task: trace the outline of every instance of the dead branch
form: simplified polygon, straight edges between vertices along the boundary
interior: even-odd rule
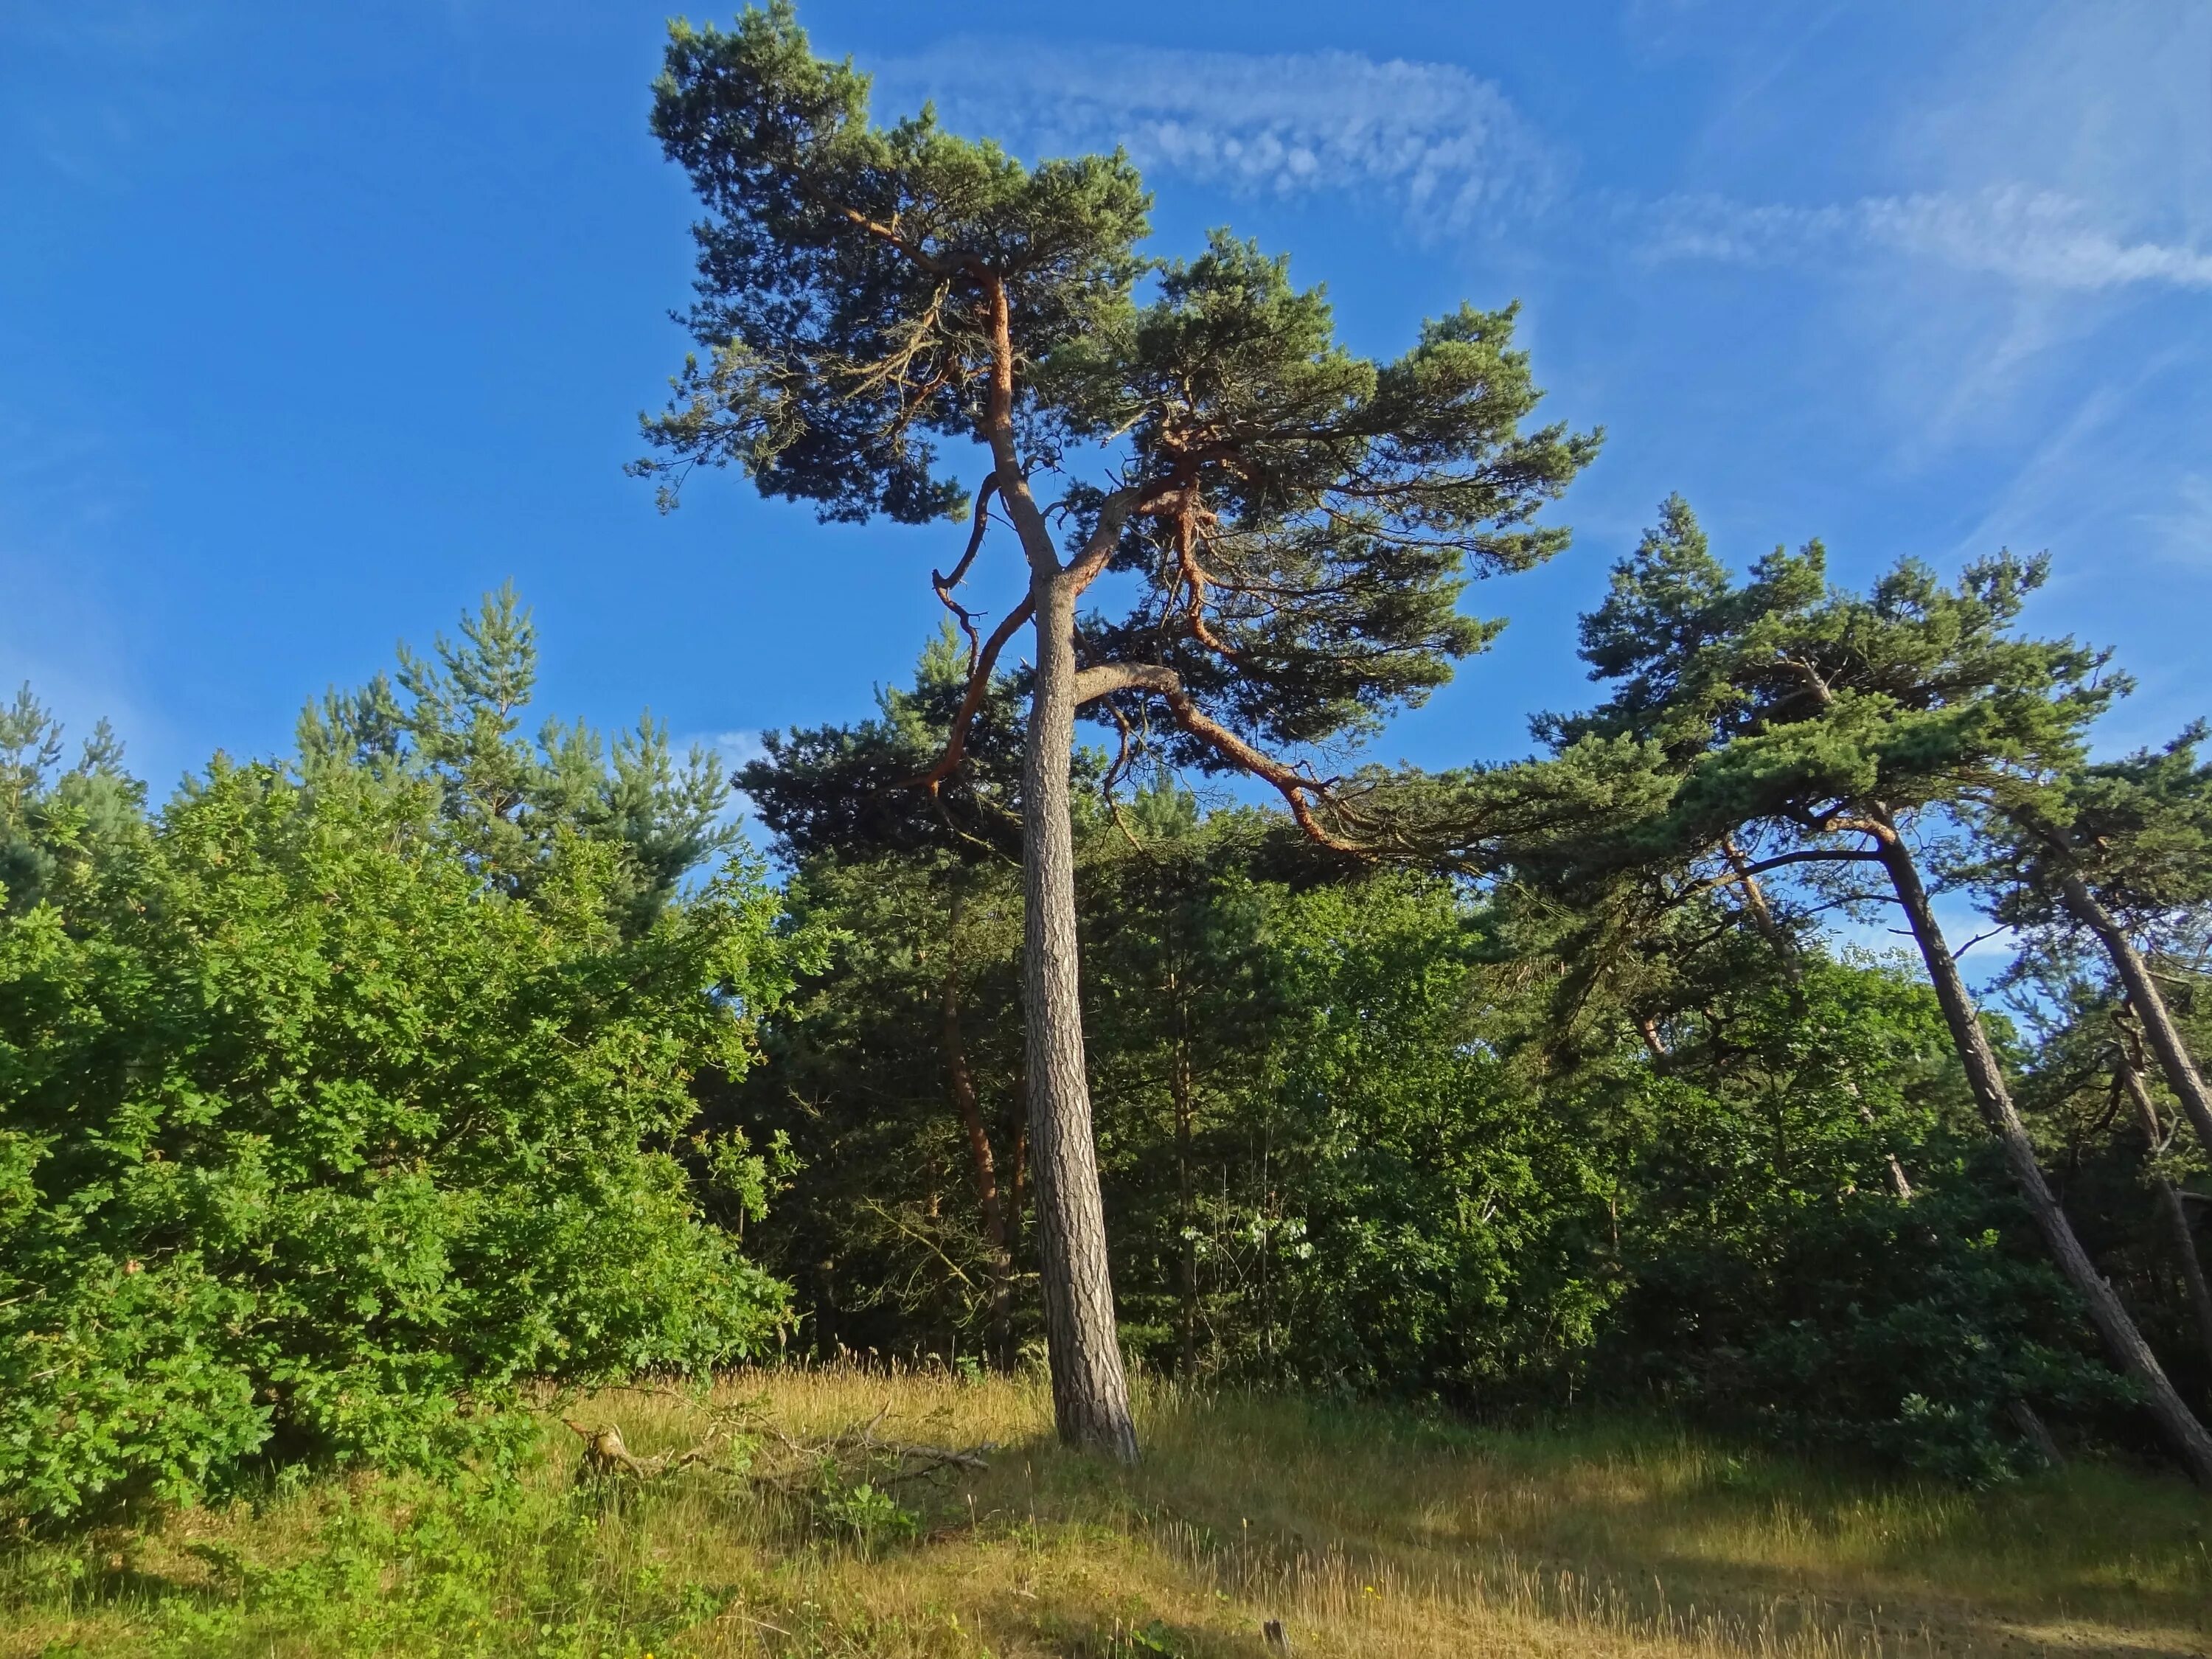
[[[942,604],[956,617],[969,643],[969,669],[971,679],[975,672],[982,646],[970,611],[956,601],[952,593],[962,585],[980,551],[988,526],[988,507],[997,486],[996,472],[988,477],[976,492],[970,538],[963,556],[949,576],[932,569],[933,586]]]
[[[876,1433],[890,1410],[887,1404],[866,1423],[849,1426],[821,1441],[804,1441],[769,1425],[762,1426],[762,1435],[779,1446],[784,1455],[773,1466],[756,1471],[750,1479],[755,1486],[790,1495],[814,1484],[825,1465],[832,1467],[849,1460],[890,1465],[872,1475],[873,1485],[884,1487],[940,1474],[952,1469],[979,1470],[988,1468],[988,1460],[1000,1447],[989,1441],[961,1449],[884,1439]]]
[[[581,1474],[587,1478],[654,1480],[710,1459],[722,1425],[716,1424],[701,1444],[680,1453],[663,1453],[650,1458],[640,1458],[629,1450],[618,1427],[611,1424],[589,1426],[563,1417],[562,1423],[586,1441]]]

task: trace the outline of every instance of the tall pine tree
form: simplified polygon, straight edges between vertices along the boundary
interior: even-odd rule
[[[784,0],[723,32],[673,26],[653,128],[705,204],[691,329],[708,356],[687,362],[670,410],[647,427],[661,455],[640,465],[673,483],[695,465],[739,465],[764,494],[813,502],[826,520],[973,518],[966,551],[934,586],[970,635],[969,696],[979,704],[1005,647],[1024,626],[1035,635],[1023,787],[1027,1074],[1048,1351],[1060,1433],[1127,1460],[1137,1453],[1115,1326],[1081,1024],[1068,769],[1079,710],[1158,732],[1187,759],[1267,779],[1311,835],[1351,844],[1364,826],[1302,754],[1423,697],[1492,631],[1456,609],[1468,574],[1528,568],[1563,546],[1566,532],[1531,524],[1595,451],[1595,436],[1522,428],[1540,396],[1511,342],[1513,313],[1463,309],[1424,325],[1412,350],[1388,364],[1359,358],[1338,343],[1324,296],[1291,286],[1285,262],[1220,233],[1195,260],[1158,264],[1140,254],[1150,199],[1122,155],[1024,165],[994,145],[944,132],[929,110],[885,129],[870,120],[866,76],[814,56]],[[1015,532],[1023,580],[988,637],[961,597],[994,514]],[[1121,619],[1079,618],[1084,598],[1109,569],[1133,577],[1136,599]],[[948,776],[966,738],[962,720],[921,785]],[[978,446],[972,461],[939,455],[945,440]]]

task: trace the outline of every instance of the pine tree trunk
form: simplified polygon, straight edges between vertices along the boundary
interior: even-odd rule
[[[2100,939],[2122,981],[2162,1072],[2208,1156],[2212,1156],[2212,1097],[2175,1026],[2162,996],[2134,943],[2076,873],[2068,871],[2061,878],[2062,892],[2068,911]]]
[[[1180,1374],[1186,1382],[1194,1379],[1197,1372],[1198,1266],[1193,1184],[1192,1149],[1194,1105],[1186,1000],[1177,998],[1178,1030],[1172,1061],[1171,1088],[1176,1141],[1179,1228],[1182,1235],[1180,1268]]]
[[[1119,1346],[1088,1090],[1080,1002],[1070,785],[1074,710],[1073,593],[1063,579],[1033,578],[1037,659],[1024,773],[1024,993],[1031,1159],[1036,1200],[1037,1244],[1055,1421],[1061,1441],[1133,1462],[1138,1451]]]
[[[2001,1144],[2020,1192],[2056,1264],[2082,1299],[2114,1364],[2138,1382],[2151,1410],[2195,1481],[2212,1490],[2212,1437],[2184,1402],[2114,1291],[2085,1252],[2045,1180],[1976,1009],[1938,925],[1910,850],[1884,815],[1880,854],[1925,963],[1978,1106]]]
[[[985,1126],[965,1047],[959,995],[957,945],[962,901],[956,888],[951,902],[951,927],[941,995],[941,1040],[947,1071],[948,1087],[968,1141],[980,1217],[990,1249],[990,1343],[994,1365],[1005,1370],[1012,1364],[1012,1240],[997,1182],[995,1160]]]

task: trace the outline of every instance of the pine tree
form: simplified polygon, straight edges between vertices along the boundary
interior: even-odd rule
[[[2212,768],[2196,760],[2206,728],[2197,723],[2160,750],[2140,752],[2114,762],[2071,768],[2051,778],[2023,779],[1994,796],[1981,824],[1996,853],[1967,873],[2001,890],[1996,914],[2009,925],[2043,929],[2062,927],[2088,933],[2106,954],[2164,1076],[2206,1154],[2212,1155],[2212,1096],[2137,939],[2156,935],[2162,925],[2212,902]]]
[[[641,933],[669,902],[687,875],[738,844],[740,831],[728,811],[730,782],[720,757],[700,744],[678,761],[665,726],[647,714],[611,744],[585,722],[544,721],[532,738],[524,736],[523,719],[537,688],[537,636],[532,617],[510,585],[484,596],[475,614],[464,614],[459,641],[438,635],[428,659],[401,643],[396,677],[380,673],[356,690],[331,690],[301,712],[296,728],[300,771],[310,784],[333,769],[425,785],[488,878],[521,894],[542,877],[561,834],[618,847],[625,878],[612,896],[626,930]]]
[[[738,464],[766,495],[812,502],[828,520],[972,519],[965,553],[934,586],[970,637],[969,697],[979,704],[1006,645],[1024,625],[1035,633],[1023,787],[1028,1082],[1048,1340],[1062,1437],[1134,1458],[1098,1190],[1080,1011],[1069,769],[1078,712],[1091,709],[1200,765],[1264,778],[1313,836],[1356,845],[1360,816],[1298,753],[1359,732],[1438,684],[1493,631],[1456,609],[1468,574],[1525,568],[1559,550],[1566,532],[1531,524],[1595,451],[1596,436],[1521,426],[1540,396],[1511,341],[1514,312],[1463,309],[1425,325],[1409,353],[1377,365],[1339,345],[1324,295],[1292,287],[1285,262],[1220,233],[1195,260],[1156,264],[1140,254],[1150,199],[1122,155],[1023,165],[996,146],[944,132],[929,110],[884,129],[869,119],[866,76],[814,56],[785,0],[723,32],[673,25],[653,128],[705,203],[691,330],[708,356],[687,362],[668,412],[647,422],[666,500],[690,467]],[[996,510],[1019,543],[1024,592],[985,636],[960,596]],[[1136,578],[1137,600],[1121,619],[1078,618],[1084,597],[1109,569]],[[923,786],[949,776],[967,736],[959,720]],[[971,489],[939,442],[980,444]]]
[[[1829,588],[1820,546],[1769,555],[1739,585],[1712,556],[1686,506],[1676,501],[1634,557],[1618,568],[1608,601],[1583,623],[1584,653],[1599,678],[1620,682],[1620,695],[1587,714],[1544,723],[1569,766],[1584,744],[1641,742],[1673,786],[1665,810],[1583,838],[1577,852],[1592,868],[1656,860],[1705,864],[1702,889],[1739,884],[1779,870],[1878,868],[1919,951],[1976,1101],[2052,1258],[2081,1299],[2114,1364],[2133,1379],[2193,1476],[2212,1486],[2212,1442],[2081,1244],[2044,1175],[1998,1059],[1936,915],[1912,837],[1964,808],[2015,799],[2023,787],[2080,768],[2086,727],[2122,688],[2102,654],[2072,641],[2022,638],[2015,626],[2026,598],[2045,580],[2048,562],[2002,554],[1970,564],[1950,588],[1916,561],[1901,562],[1861,595]]]

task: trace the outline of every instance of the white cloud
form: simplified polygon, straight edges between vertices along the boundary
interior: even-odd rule
[[[2057,192],[2006,185],[1971,195],[1928,194],[1868,197],[1850,204],[1808,207],[1747,204],[1711,197],[1668,197],[1650,210],[1645,256],[1660,259],[1706,259],[1747,264],[1798,263],[1854,247],[1929,260],[2029,289],[2092,292],[2142,284],[2193,289],[2212,289],[2212,248],[2129,237],[2098,222],[2089,204]]]
[[[718,756],[731,773],[750,762],[764,757],[766,751],[757,730],[738,729],[689,734],[671,741],[672,751],[680,755],[699,748]]]
[[[1552,190],[1556,164],[1496,86],[1454,64],[1379,60],[1341,52],[1269,56],[1103,46],[1072,48],[1032,44],[984,49],[957,43],[887,66],[878,74],[882,117],[932,96],[950,127],[1003,135],[1025,153],[1050,156],[1123,145],[1139,166],[1249,192],[1291,196],[1324,191],[1380,193],[1425,230],[1464,232],[1502,207],[1534,204]]]

